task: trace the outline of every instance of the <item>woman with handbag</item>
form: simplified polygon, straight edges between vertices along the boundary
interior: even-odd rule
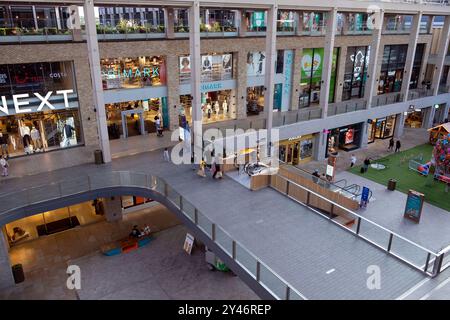
[[[206,177],[205,169],[206,165],[206,162],[202,159],[199,166],[199,170],[197,172],[198,175],[202,177]]]

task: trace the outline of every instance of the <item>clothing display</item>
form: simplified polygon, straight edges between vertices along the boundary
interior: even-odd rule
[[[222,104],[223,113],[226,114],[228,113],[228,105],[226,100],[224,100]]]
[[[40,151],[40,150],[42,147],[40,134],[38,130],[33,126],[32,130],[31,131],[31,138],[34,146],[36,150],[36,151]]]
[[[220,110],[219,103],[217,100],[214,105],[214,109],[216,114],[219,114]]]

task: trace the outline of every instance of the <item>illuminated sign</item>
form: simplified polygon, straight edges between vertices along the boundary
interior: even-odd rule
[[[114,69],[102,70],[102,75],[114,78],[116,77],[121,78],[121,77],[126,78],[150,77],[159,77],[159,68],[160,67],[156,66],[154,67],[147,67],[141,68],[143,69],[138,68],[134,70],[131,68],[121,70],[120,68],[116,70],[117,69]]]
[[[15,114],[25,113],[29,113],[42,111],[45,106],[52,110],[56,109],[54,105],[49,101],[53,94],[53,91],[49,91],[43,96],[38,93],[32,93],[40,102],[38,107],[34,111],[31,107],[25,108],[27,106],[32,102],[30,96],[28,93],[12,95],[12,100],[14,108]],[[56,91],[55,95],[62,95],[64,102],[64,107],[69,108],[68,94],[74,93],[72,88],[68,90],[60,90]],[[0,111],[6,115],[10,115],[10,109],[9,111],[8,101],[4,95],[0,97],[1,102],[0,107]]]
[[[204,92],[210,91],[219,90],[222,88],[222,83],[204,83],[206,84],[201,84],[201,91]]]

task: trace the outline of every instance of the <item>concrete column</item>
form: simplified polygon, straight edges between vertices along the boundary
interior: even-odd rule
[[[266,62],[265,67],[265,86],[264,109],[266,116],[267,142],[268,145],[271,145],[271,133],[273,118],[273,110],[274,88],[274,78],[275,62],[277,57],[276,44],[277,19],[278,5],[274,3],[267,11],[267,27],[265,43]]]
[[[368,143],[368,122],[366,121],[364,122],[363,122],[361,135],[360,148],[363,149],[367,147]]]
[[[421,110],[425,110],[424,121],[423,119],[422,127],[428,129],[432,127],[433,127],[434,118],[436,109],[435,109],[434,105],[432,106]]]
[[[232,55],[234,60],[233,62],[236,73],[237,86],[236,91],[236,111],[237,119],[245,119],[247,116],[247,107],[246,103],[247,89],[247,66],[246,61],[247,57],[247,53],[245,49],[242,49],[239,51]]]
[[[315,135],[314,144],[314,160],[321,161],[325,159],[327,139],[327,134],[322,131],[319,132],[319,133]]]
[[[295,49],[294,50],[294,56],[293,73],[292,80],[291,103],[291,110],[297,110],[299,107],[299,97],[301,89],[300,90],[301,74],[301,63],[303,48],[297,48]]]
[[[427,25],[427,33],[430,34],[432,33],[432,29],[435,16],[429,16],[429,19]]]
[[[108,222],[114,222],[122,220],[123,216],[122,211],[121,197],[119,196],[114,196],[116,197],[104,198],[103,201],[105,212],[105,217]]]
[[[73,6],[69,6],[69,12],[70,16],[68,22],[67,20],[67,24],[68,28],[72,30],[72,33],[73,41],[82,41],[82,35],[80,18],[78,8],[78,6],[72,5]]]
[[[245,16],[245,9],[239,9],[241,10],[237,10],[237,14],[238,12],[237,16],[236,14],[237,24],[239,27],[238,33],[239,37],[246,37],[247,27]]]
[[[173,70],[176,72],[167,72],[167,91],[168,89],[167,105],[169,113],[169,130],[176,130],[179,126],[179,119],[178,117],[180,108],[181,108],[179,96],[179,71],[179,57],[173,54],[166,56],[166,70]]]
[[[94,11],[94,5],[93,0],[85,0],[84,5],[85,24],[88,52],[88,56],[90,64],[91,78],[94,97],[94,107],[96,110],[97,128],[99,137],[100,147],[103,153],[103,159],[105,163],[111,162],[111,155],[108,134],[105,107],[102,85],[100,61],[98,41],[96,31],[96,23]]]
[[[303,26],[301,18],[302,18],[302,16],[299,11],[294,11],[294,15],[295,31],[295,35],[301,35],[302,30]]]
[[[347,56],[347,46],[344,46],[340,47],[339,55],[337,65],[336,85],[335,94],[335,103],[343,101],[342,100],[342,94],[344,81],[345,67]]]
[[[435,68],[432,83],[433,95],[437,95],[438,93],[441,76],[443,71],[445,58],[447,53],[450,34],[450,16],[446,16],[445,19],[443,28],[442,33],[440,38],[441,40],[438,46],[437,56]]]
[[[334,9],[327,14],[326,30],[324,52],[324,58],[322,72],[322,76],[320,92],[320,105],[322,109],[322,117],[325,118],[327,117],[329,95],[333,56],[334,47],[336,30],[337,16],[337,8],[332,8]]]
[[[424,51],[422,59],[421,67],[420,72],[418,83],[418,86],[421,87],[426,75],[427,66],[431,48],[431,43],[425,43]]]
[[[370,49],[369,65],[368,67],[367,78],[364,97],[367,103],[367,108],[371,107],[373,97],[376,92],[378,84],[378,73],[377,75],[379,56],[378,58],[383,27],[385,23],[381,24],[382,21],[384,21],[384,10],[380,10],[380,11],[373,14],[372,19],[372,24],[374,27]]]
[[[190,50],[191,72],[191,85],[192,107],[192,118],[193,122],[191,127],[193,131],[194,153],[195,163],[200,163],[202,156],[202,147],[203,143],[202,136],[202,121],[201,98],[201,92],[200,88],[201,78],[201,60],[200,37],[200,4],[198,0],[195,0],[189,10],[189,36]]]
[[[0,289],[4,289],[12,286],[15,284],[14,279],[12,273],[11,265],[9,257],[9,246],[6,240],[5,236],[2,231],[3,228],[0,228],[0,284]]]
[[[173,39],[174,37],[174,11],[173,7],[168,7],[164,9],[165,14],[164,16],[165,20],[164,20],[167,38],[169,39]]]
[[[450,107],[450,103],[446,103],[446,104],[443,108],[443,110],[441,116],[440,122],[443,122],[447,120],[447,121],[450,120],[449,117]]]
[[[36,11],[35,6],[32,6],[32,10],[33,16],[35,27],[36,31],[38,28],[38,24]]]
[[[398,139],[399,138],[403,135],[405,119],[406,117],[404,113],[399,113],[401,114],[397,114],[396,122],[394,130],[394,138]]]
[[[411,75],[418,41],[420,29],[420,24],[422,17],[422,12],[420,12],[413,16],[412,25],[408,46],[403,78],[401,92],[403,95],[403,101],[408,101],[409,86],[411,79]]]

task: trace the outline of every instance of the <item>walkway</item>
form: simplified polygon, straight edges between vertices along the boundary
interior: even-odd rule
[[[28,177],[24,179],[11,179],[4,182],[1,189],[11,191],[93,173],[108,172],[112,170],[128,170],[138,172],[148,172],[163,177],[173,188],[194,205],[211,220],[219,225],[309,299],[394,299],[426,277],[426,276],[364,241],[341,229],[275,191],[268,188],[257,192],[253,192],[226,177],[219,181],[199,178],[189,166],[178,166],[162,161],[162,153],[159,151],[115,159],[112,164],[99,166],[87,165]],[[369,290],[366,284],[368,276],[367,268],[373,265],[380,266],[382,274],[382,284],[380,290]]]

